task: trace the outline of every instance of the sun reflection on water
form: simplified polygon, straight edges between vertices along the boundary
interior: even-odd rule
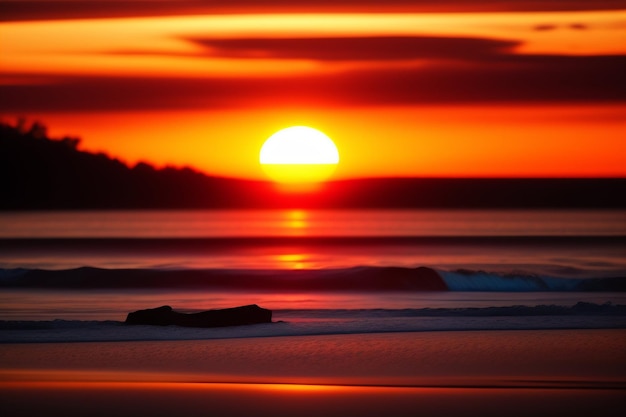
[[[282,269],[304,269],[310,266],[309,257],[307,254],[299,253],[288,253],[276,255],[277,266]]]
[[[307,230],[309,227],[309,216],[307,212],[303,210],[290,210],[285,213],[285,219],[283,224],[288,231],[292,235],[306,235]]]

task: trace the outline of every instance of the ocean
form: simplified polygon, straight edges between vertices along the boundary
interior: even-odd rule
[[[620,210],[199,210],[191,211],[114,211],[0,212],[0,343],[91,341],[223,339],[229,338],[435,331],[543,329],[626,329],[626,211]],[[169,304],[181,313],[249,304],[255,304],[273,311],[273,323],[229,328],[201,329],[124,325],[127,312]]]

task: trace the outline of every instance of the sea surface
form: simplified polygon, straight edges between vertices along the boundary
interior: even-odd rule
[[[626,210],[198,210],[194,211],[128,211],[0,212],[0,342],[151,340],[177,340],[292,335],[376,333],[409,331],[626,328]],[[272,310],[274,323],[233,328],[199,329],[124,325],[127,312],[168,304],[182,313],[254,303]]]

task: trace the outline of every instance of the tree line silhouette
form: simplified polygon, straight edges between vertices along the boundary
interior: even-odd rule
[[[171,167],[157,168],[143,161],[131,167],[105,153],[93,153],[79,150],[80,139],[75,137],[50,138],[44,125],[36,122],[29,125],[22,119],[13,125],[0,121],[0,210],[62,209],[156,209],[179,208],[274,208],[278,207],[369,208],[453,207],[466,208],[545,208],[626,207],[626,178],[600,179],[506,179],[398,178],[360,179],[330,182],[317,193],[282,193],[269,182],[216,177],[210,176],[188,167],[178,168]]]
[[[80,139],[71,137],[56,139],[48,137],[46,127],[39,123],[34,123],[29,127],[23,122],[19,122],[14,126],[4,123],[0,124],[0,167],[2,179],[2,196],[0,206],[5,209],[142,208],[199,207],[215,207],[245,204],[248,197],[236,190],[252,186],[243,181],[210,177],[192,169],[167,167],[160,169],[142,162],[130,167],[119,160],[102,153],[92,153],[79,150]]]

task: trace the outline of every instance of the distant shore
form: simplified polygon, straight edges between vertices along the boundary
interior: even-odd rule
[[[622,197],[626,188],[626,178],[616,177],[581,178],[453,177],[395,177],[359,178],[328,181],[311,193],[311,185],[303,184],[300,192],[284,192],[274,183],[267,181],[210,176],[193,168],[159,168],[142,162],[132,167],[105,154],[90,153],[79,149],[80,140],[75,138],[48,138],[41,126],[29,131],[0,122],[0,177],[12,179],[3,190],[0,211],[22,210],[147,209],[319,208],[332,209],[361,208],[535,208],[626,208],[626,200]],[[76,180],[76,172],[81,172],[80,181]]]

